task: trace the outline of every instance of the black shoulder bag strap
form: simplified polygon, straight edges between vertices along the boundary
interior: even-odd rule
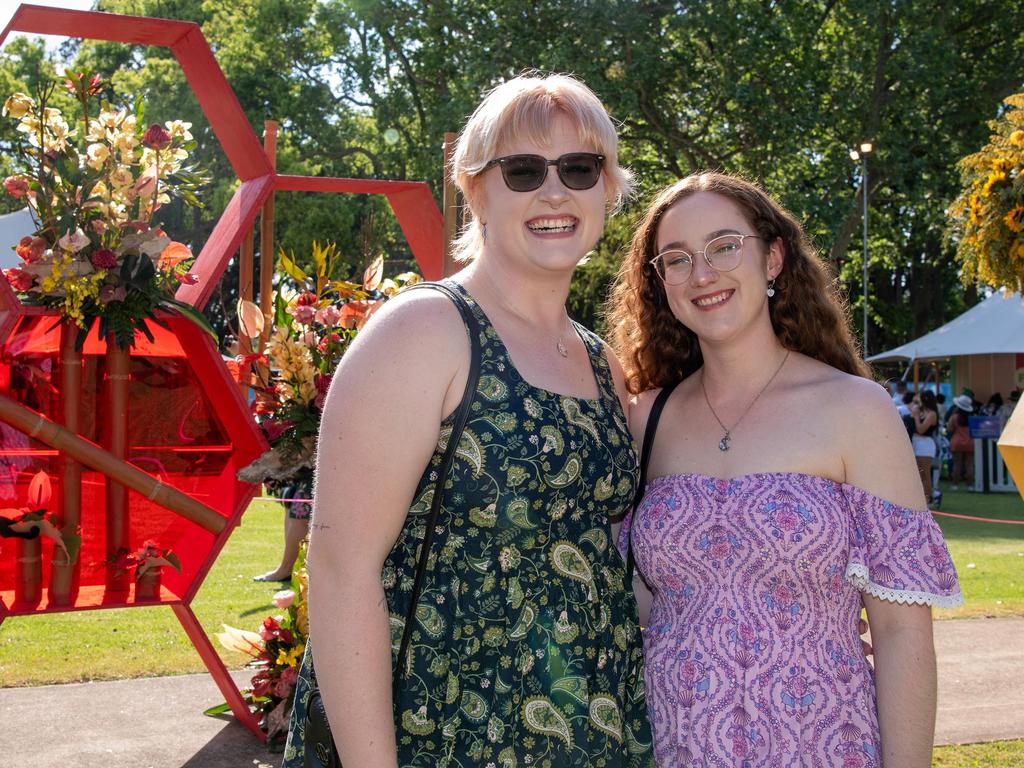
[[[422,589],[434,533],[444,494],[444,486],[453,463],[456,450],[466,423],[478,382],[481,357],[480,333],[479,324],[467,302],[457,291],[442,283],[421,283],[406,289],[427,288],[439,291],[447,296],[460,312],[469,337],[471,354],[469,371],[464,393],[455,415],[451,432],[440,465],[415,576],[414,583],[393,679],[393,701],[397,701],[399,683],[403,673],[416,609]],[[341,768],[341,763],[317,684],[309,697],[305,730],[303,762],[305,768]]]
[[[470,366],[466,385],[439,468],[418,562],[408,611],[396,663],[396,670],[393,680],[393,700],[397,700],[397,692],[405,663],[417,606],[422,589],[436,526],[444,494],[444,486],[469,415],[470,407],[478,384],[481,353],[478,322],[467,302],[459,293],[442,283],[423,283],[412,287],[432,288],[446,294],[459,310],[469,336],[471,352]]]
[[[632,585],[635,563],[632,543],[634,527],[637,521],[635,515],[646,488],[647,469],[658,425],[662,411],[668,399],[680,382],[676,382],[663,388],[657,396],[653,404],[646,424],[640,458],[640,477],[632,507],[632,516],[627,547],[626,574],[627,584]]]

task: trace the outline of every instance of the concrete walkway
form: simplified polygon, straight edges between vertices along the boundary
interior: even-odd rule
[[[271,754],[231,717],[204,717],[201,711],[222,701],[213,680],[206,674],[171,677],[26,688],[0,689],[0,721],[3,725],[2,765],[46,768],[277,768],[281,756]],[[940,621],[934,624],[939,673],[939,705],[936,744],[945,744],[1024,738],[1024,618]],[[245,671],[233,674],[240,686],[250,676]]]

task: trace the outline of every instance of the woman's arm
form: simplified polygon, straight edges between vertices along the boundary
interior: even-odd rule
[[[317,678],[343,765],[394,767],[397,763],[393,713],[389,613],[381,581],[382,566],[403,527],[418,480],[434,449],[443,417],[455,408],[465,385],[468,363],[468,340],[457,312],[446,297],[422,289],[390,301],[369,323],[347,352],[333,380],[325,404],[319,442],[313,519],[308,561],[310,573],[310,628]]]
[[[933,641],[931,608],[926,605],[903,605],[864,595],[871,631],[875,663],[877,705],[883,756],[881,762],[886,768],[928,768],[931,764],[936,704],[937,676]]]
[[[917,434],[924,435],[937,423],[937,414],[932,411],[924,411],[923,419],[919,413],[915,415],[915,423]]]
[[[936,673],[930,607],[889,602],[864,594],[863,601],[867,609],[875,660],[878,712],[885,768],[926,768],[930,765],[936,705]],[[915,510],[925,510],[926,506],[911,447],[900,419],[882,388],[862,379],[840,399],[844,406],[840,423],[847,482],[878,497]]]

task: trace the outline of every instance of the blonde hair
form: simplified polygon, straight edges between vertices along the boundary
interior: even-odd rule
[[[459,261],[468,261],[475,257],[483,243],[483,227],[474,211],[479,199],[477,175],[481,173],[489,161],[497,157],[501,147],[516,138],[526,138],[542,147],[548,144],[553,121],[560,115],[569,118],[578,129],[582,141],[605,157],[603,170],[609,209],[615,209],[632,190],[632,173],[618,164],[618,137],[612,120],[594,92],[578,79],[563,74],[524,74],[499,85],[490,91],[468,120],[459,138],[452,160],[451,176],[468,202],[468,221],[454,244],[454,258]]]

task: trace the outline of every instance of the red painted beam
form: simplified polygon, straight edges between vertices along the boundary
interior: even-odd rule
[[[387,193],[388,199],[425,279],[430,280],[440,280],[443,276],[444,228],[443,217],[426,184],[422,184],[413,189]]]
[[[385,194],[427,187],[423,182],[368,179],[359,179],[339,177],[322,177],[286,175],[277,175],[275,179],[275,190],[283,191],[322,192],[364,194]]]
[[[8,32],[15,31],[33,34],[54,35],[148,45],[172,46],[190,30],[199,28],[197,23],[108,13],[65,9],[23,4],[18,8],[0,37],[0,45],[5,40]]]
[[[196,285],[181,285],[175,295],[178,300],[189,303],[201,310],[211,298],[232,256],[238,249],[245,234],[253,225],[256,217],[273,188],[273,174],[242,183],[217,222],[214,229],[195,262],[192,270],[200,279]]]

